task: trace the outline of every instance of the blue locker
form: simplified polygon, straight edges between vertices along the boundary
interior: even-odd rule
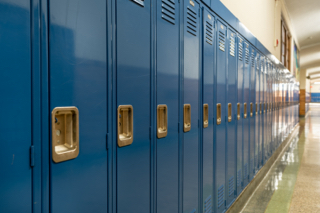
[[[0,27],[2,32],[0,42],[1,50],[0,77],[1,81],[0,85],[1,91],[1,96],[0,103],[3,121],[1,127],[1,134],[0,139],[1,143],[0,160],[1,164],[0,203],[0,212],[21,212],[32,213],[32,169],[30,163],[30,154],[32,142],[31,127],[32,122],[31,83],[32,72],[31,69],[31,31],[30,20],[31,14],[30,1],[2,1],[0,4]]]
[[[249,118],[250,136],[249,142],[250,140],[249,155],[250,163],[249,176],[249,180],[253,179],[252,178],[255,173],[254,161],[255,151],[255,100],[256,96],[255,91],[255,73],[256,75],[255,68],[255,63],[256,51],[252,46],[251,49],[250,68],[250,101],[248,114]]]
[[[183,141],[183,212],[199,211],[199,205],[198,201],[199,193],[199,149],[199,132],[200,124],[199,115],[201,110],[199,110],[199,85],[200,87],[199,80],[200,71],[199,67],[200,59],[200,29],[199,22],[200,24],[199,4],[195,1],[184,1],[184,50],[183,54],[184,58],[183,79],[183,99],[181,108],[183,110],[185,117],[183,126],[184,128]]]
[[[203,37],[202,41],[203,45],[202,51],[203,51],[202,57],[203,63],[202,70],[203,68],[202,80],[203,98],[203,142],[202,146],[203,168],[203,205],[203,212],[212,212],[214,204],[213,205],[214,189],[213,181],[214,179],[214,168],[213,161],[214,163],[213,152],[214,149],[213,144],[214,140],[213,136],[214,124],[213,120],[214,114],[213,115],[214,101],[214,78],[215,80],[214,71],[214,60],[215,32],[215,17],[205,9],[203,9]]]
[[[259,164],[260,165],[258,158],[259,160],[259,143],[260,131],[259,127],[260,117],[259,109],[260,101],[260,53],[257,52],[255,58],[255,64],[256,62],[255,71],[255,112],[254,110],[255,118],[255,136],[254,140],[255,146],[254,144],[255,149],[254,158],[255,159],[254,161],[256,172],[259,168]]]
[[[226,147],[226,181],[225,179],[226,187],[226,204],[228,208],[235,199],[236,173],[236,168],[237,164],[236,157],[237,149],[236,151],[237,134],[236,136],[237,102],[237,89],[236,85],[237,81],[237,57],[236,59],[237,47],[236,38],[237,36],[235,32],[229,28],[227,34],[227,51],[228,56],[227,75],[227,99],[225,108],[227,113],[227,118]]]
[[[102,0],[95,1],[94,3],[83,0],[78,0],[73,2],[49,1],[49,8],[49,79],[51,122],[51,131],[50,178],[50,212],[106,212],[108,196],[107,177],[107,151],[106,146],[107,124],[107,78],[106,10],[106,2]],[[62,130],[67,123],[74,127],[68,131],[74,132],[73,138],[80,140],[70,145],[71,141],[62,138],[66,133]],[[75,106],[79,110],[72,109],[70,113],[65,109],[55,108],[68,106]],[[77,149],[79,153],[75,159],[68,160],[68,153],[76,153]]]
[[[263,70],[263,91],[264,95],[263,100],[263,149],[264,163],[262,164],[265,164],[268,159],[268,139],[267,134],[268,136],[267,115],[267,109],[266,111],[267,105],[267,100],[268,96],[267,91],[267,74],[268,70],[267,63],[267,58],[265,58],[263,62],[264,69]]]
[[[178,183],[179,179],[178,173],[179,169],[178,165],[179,159],[179,135],[178,130],[179,116],[179,63],[180,59],[179,54],[179,43],[180,39],[179,35],[179,9],[180,3],[176,0],[164,0],[162,1],[156,1],[157,5],[156,38],[157,38],[156,53],[156,104],[155,111],[157,121],[155,125],[157,130],[156,139],[156,206],[157,212],[178,212]],[[160,106],[166,105],[166,109]],[[159,121],[159,127],[157,125]]]
[[[263,78],[264,80],[264,73],[263,75],[264,69],[264,58],[261,54],[260,59],[260,97],[259,114],[260,114],[259,119],[259,158],[259,165],[261,168],[264,164],[263,145],[264,128],[263,121],[264,123],[263,114],[263,109],[264,87],[264,83]]]
[[[250,122],[249,124],[250,116],[249,118],[250,110],[250,48],[249,43],[245,42],[244,43],[244,67],[243,82],[244,80],[243,86],[244,84],[243,91],[243,103],[244,107],[243,116],[243,186],[245,187],[249,182],[249,173],[250,165],[249,158],[250,128]]]
[[[216,104],[215,109],[215,115],[216,120],[215,131],[215,136],[214,140],[215,144],[215,202],[216,213],[225,211],[225,185],[226,175],[225,171],[226,165],[226,128],[227,114],[225,104],[226,106],[226,80],[227,52],[226,50],[227,46],[227,27],[221,20],[217,20],[217,30],[216,65],[216,78],[215,101]]]
[[[243,113],[242,115],[243,107],[243,72],[244,63],[243,56],[243,47],[244,43],[243,39],[239,35],[237,39],[238,41],[238,53],[237,84],[237,136],[237,194],[238,196],[241,192],[243,188],[242,186],[243,182],[242,161],[243,162],[242,158],[243,154],[242,152],[243,148],[242,141],[244,140],[242,139],[243,133],[242,131],[243,127]]]
[[[269,89],[270,91],[270,64],[268,60],[267,59],[266,66],[266,102],[265,100],[266,106],[266,133],[267,131],[266,137],[267,157],[268,159],[271,155],[271,151],[270,136],[270,117],[269,108],[270,94]]]
[[[116,101],[117,115],[119,122],[118,126],[121,126],[120,119],[127,121],[127,125],[123,124],[123,126],[132,125],[127,130],[118,128],[119,133],[122,131],[130,137],[132,144],[122,144],[121,138],[117,136],[117,148],[116,152],[117,164],[116,170],[117,184],[116,188],[117,192],[117,213],[124,213],[130,212],[134,209],[137,213],[149,213],[151,200],[150,195],[151,191],[150,187],[151,183],[150,177],[151,167],[150,161],[151,149],[150,144],[151,112],[150,103],[151,105],[150,94],[151,90],[150,85],[151,73],[150,60],[151,45],[150,22],[151,2],[138,0],[134,1],[120,0],[116,1],[116,24],[117,28],[116,37],[117,52],[116,59]],[[127,115],[121,112],[121,107],[127,106]],[[131,110],[128,105],[132,106]]]

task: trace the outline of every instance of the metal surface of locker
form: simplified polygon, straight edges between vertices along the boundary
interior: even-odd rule
[[[203,53],[202,57],[203,61],[203,67],[202,65],[203,72],[202,76],[203,100],[203,106],[204,108],[206,103],[208,108],[204,115],[203,122],[200,124],[203,125],[203,142],[202,146],[203,168],[203,207],[203,213],[212,212],[213,208],[214,188],[213,184],[214,178],[214,167],[213,163],[214,161],[213,154],[214,150],[213,145],[214,141],[213,136],[213,132],[214,124],[213,117],[215,117],[213,113],[214,111],[214,78],[215,80],[214,71],[214,56],[215,36],[215,17],[205,9],[203,9],[203,40],[202,38],[203,47],[202,49]]]
[[[255,137],[254,141],[255,145],[254,144],[255,149],[254,154],[254,161],[256,172],[259,168],[260,163],[259,160],[259,145],[260,131],[259,127],[260,119],[259,107],[260,99],[260,53],[257,52],[255,58],[255,64],[256,62],[255,71],[255,80],[255,112],[254,110],[255,118]]]
[[[270,134],[270,124],[269,126],[270,121],[269,116],[270,114],[268,109],[270,94],[269,95],[270,79],[270,64],[268,60],[267,59],[266,66],[266,97],[265,101],[266,107],[265,105],[266,119],[266,125],[265,129],[267,133],[266,135],[265,133],[266,139],[266,145],[267,149],[266,150],[266,154],[267,158],[269,158],[271,154]]]
[[[250,99],[248,115],[250,124],[249,123],[250,132],[249,130],[250,135],[249,154],[249,160],[250,165],[249,174],[249,180],[253,179],[252,178],[255,173],[254,159],[255,149],[255,102],[256,98],[255,89],[255,73],[256,75],[255,68],[255,64],[256,50],[252,47],[251,46],[250,65]]]
[[[236,148],[237,137],[236,133],[237,111],[237,58],[237,44],[236,40],[237,36],[235,32],[229,28],[227,35],[227,52],[228,56],[227,75],[227,94],[226,107],[227,116],[226,149],[226,181],[225,179],[226,187],[226,206],[229,207],[235,199],[236,173],[236,169],[237,165],[236,156],[237,151]]]
[[[183,81],[183,105],[179,108],[184,109],[184,104],[190,104],[191,109],[187,110],[183,110],[187,117],[187,111],[189,111],[188,115],[191,120],[189,124],[185,123],[182,126],[190,125],[190,130],[183,133],[183,212],[193,212],[191,211],[199,212],[199,202],[198,204],[199,193],[199,132],[200,125],[199,114],[202,110],[199,109],[199,81],[200,69],[199,71],[200,55],[200,13],[199,4],[195,1],[184,1],[184,50],[183,54],[184,58]]]
[[[107,59],[106,28],[106,2],[102,0],[91,2],[78,0],[73,2],[49,1],[49,75],[50,103],[52,136],[51,147],[50,174],[50,212],[54,213],[73,212],[106,212],[108,195],[107,178],[107,150],[106,146],[107,124]],[[59,139],[60,133],[64,131],[62,126],[70,123],[80,128],[69,129],[79,141],[78,145],[79,155],[74,159],[55,163],[55,153],[60,149],[58,145],[63,139]],[[59,116],[61,109],[55,112],[56,107],[66,107],[69,106],[78,107],[78,118],[67,120],[67,116]],[[58,155],[63,155],[63,152]]]
[[[263,75],[264,69],[264,57],[262,56],[260,56],[260,97],[259,112],[260,116],[259,114],[259,165],[261,168],[264,164],[264,149],[263,145],[264,133],[264,122],[263,111],[264,93],[264,73]]]
[[[225,194],[226,190],[225,183],[226,175],[225,171],[226,167],[226,124],[227,120],[226,105],[226,80],[227,52],[227,44],[226,46],[227,38],[227,28],[225,24],[223,24],[221,20],[217,20],[217,41],[216,52],[216,79],[215,102],[215,113],[216,117],[215,134],[214,132],[215,138],[214,137],[215,147],[215,203],[216,213],[225,211]]]
[[[268,132],[267,108],[267,102],[268,98],[267,89],[268,85],[267,84],[267,75],[268,69],[267,62],[267,58],[265,58],[263,65],[264,66],[263,73],[263,91],[264,95],[263,100],[263,145],[264,165],[268,158]]]
[[[238,65],[237,72],[238,70],[237,77],[237,132],[237,183],[237,188],[236,186],[237,191],[237,195],[239,195],[243,189],[242,184],[243,186],[243,173],[242,168],[243,146],[242,142],[243,142],[242,136],[243,136],[243,105],[243,78],[244,58],[243,47],[244,43],[243,39],[239,35],[237,39],[238,41]]]
[[[1,135],[0,138],[1,144],[0,159],[1,163],[0,204],[0,212],[21,212],[32,213],[32,169],[30,163],[30,156],[32,141],[32,131],[31,127],[32,121],[32,101],[31,79],[32,75],[31,66],[31,20],[30,1],[2,1],[0,4],[0,19],[1,17],[0,27],[2,32],[0,42],[1,49],[0,78],[1,97],[0,102],[2,113]]]
[[[150,65],[151,39],[150,28],[151,24],[150,21],[151,1],[138,1],[116,0],[117,35],[116,40],[117,47],[116,82],[116,108],[122,105],[132,105],[133,114],[133,136],[133,140],[131,145],[120,147],[118,138],[117,157],[117,171],[116,175],[117,179],[117,213],[124,213],[130,212],[134,209],[135,212],[144,213],[149,213],[151,200],[150,195],[151,192],[150,187],[151,183],[150,176],[151,169],[150,158],[151,153],[150,140],[151,117],[150,108],[151,100],[150,89],[151,70]],[[120,118],[121,114],[116,115]]]
[[[250,110],[250,68],[251,70],[250,63],[250,47],[248,43],[244,41],[244,69],[243,82],[244,80],[243,86],[244,84],[243,91],[243,106],[244,104],[243,117],[243,187],[245,187],[249,182],[249,172],[250,166],[249,158],[250,130],[250,122],[249,124],[250,116],[249,114]]]
[[[179,116],[179,58],[179,34],[179,17],[180,3],[176,0],[165,0],[161,1],[157,1],[157,11],[156,34],[157,41],[156,52],[156,106],[153,110],[157,116],[157,123],[162,119],[167,119],[167,125],[163,128],[166,132],[166,136],[155,135],[156,141],[156,206],[157,212],[178,212],[178,177],[179,136],[178,130]],[[162,111],[156,108],[161,105],[166,105],[166,111]],[[157,134],[162,131],[160,124],[157,128]],[[165,118],[161,117],[163,113]]]

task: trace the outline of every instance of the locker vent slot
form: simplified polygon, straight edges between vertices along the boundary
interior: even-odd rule
[[[254,53],[252,53],[251,60],[251,64],[252,62],[251,66],[254,67],[254,61],[255,61],[254,57]]]
[[[250,161],[252,171],[254,174],[254,162],[252,158]]]
[[[225,51],[225,34],[223,32],[219,31],[219,48],[221,51]]]
[[[212,197],[210,194],[206,199],[204,203],[204,213],[212,213]]]
[[[218,190],[218,208],[220,208],[224,203],[224,185],[221,185]]]
[[[205,30],[206,41],[208,44],[213,45],[213,26],[210,22],[206,21],[206,32]]]
[[[248,173],[248,164],[245,164],[244,167],[244,177],[247,177]]]
[[[162,18],[172,24],[175,24],[175,4],[174,0],[162,0]]]
[[[239,187],[241,184],[241,169],[239,169],[237,173],[237,186]]]
[[[234,176],[232,176],[229,180],[229,196],[233,195],[234,193]]]
[[[243,51],[242,40],[240,40],[239,45],[239,60],[242,61],[243,61]]]
[[[235,57],[235,38],[234,37],[230,37],[230,55],[234,57]]]
[[[249,64],[250,59],[249,58],[249,49],[247,48],[245,48],[245,63],[248,64]]]
[[[187,9],[187,32],[188,32],[193,35],[196,36],[197,36],[197,19],[198,15],[197,12],[188,6]]]

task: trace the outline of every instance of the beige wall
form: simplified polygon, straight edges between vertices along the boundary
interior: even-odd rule
[[[295,32],[293,28],[285,5],[284,0],[277,0],[279,1],[271,0],[220,0],[256,37],[280,62],[280,53],[281,49],[280,44],[281,40],[281,12],[286,22],[293,38],[291,43],[292,47],[291,60],[291,71],[293,71],[293,40],[296,40]],[[279,43],[278,47],[274,47],[274,40],[279,39]]]
[[[310,85],[312,86],[311,91],[311,93],[320,93],[320,85],[318,84],[312,84],[314,85]]]

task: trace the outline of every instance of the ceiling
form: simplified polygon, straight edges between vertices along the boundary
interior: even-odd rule
[[[301,69],[306,69],[311,78],[313,77],[312,75],[320,72],[320,0],[285,0],[285,3],[297,38],[300,48],[300,61]]]

